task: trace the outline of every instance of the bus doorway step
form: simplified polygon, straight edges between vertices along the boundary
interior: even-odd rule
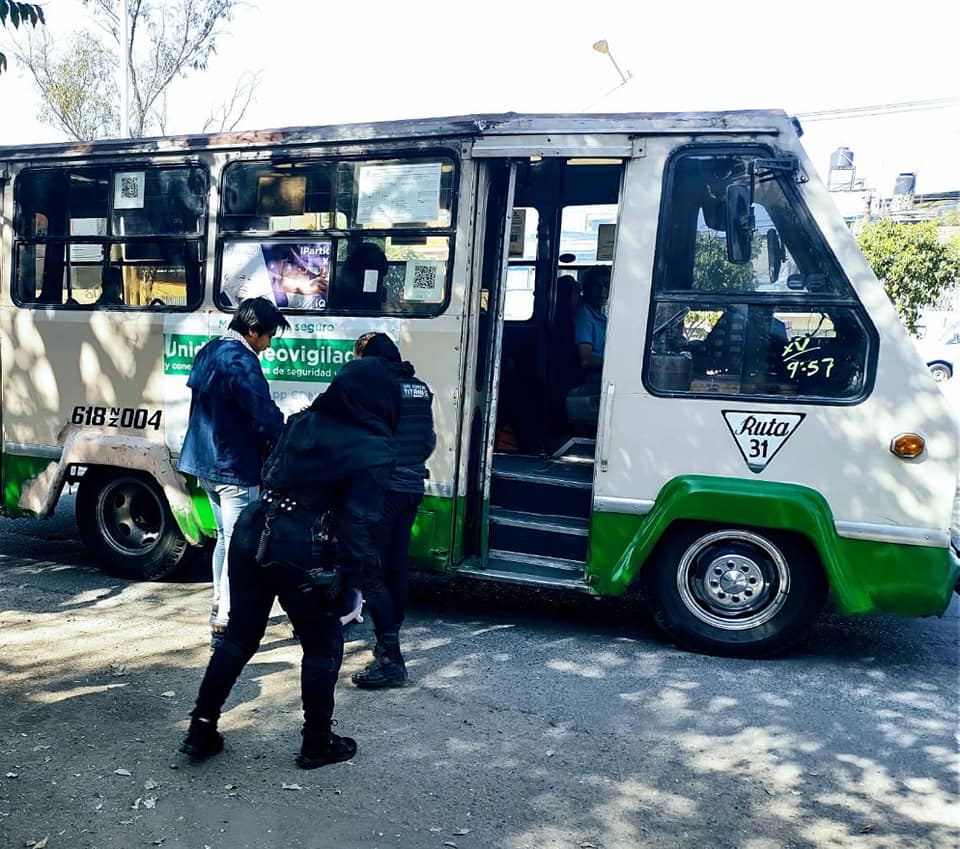
[[[505,551],[491,550],[486,566],[482,567],[474,560],[467,566],[458,570],[458,574],[470,578],[548,588],[564,589],[588,593],[593,591],[584,578],[584,562],[555,558],[541,557]]]

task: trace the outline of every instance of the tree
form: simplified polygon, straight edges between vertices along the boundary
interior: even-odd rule
[[[0,0],[0,26],[6,27],[8,19],[15,30],[22,23],[30,22],[34,28],[39,24],[46,24],[42,7],[38,5],[19,2],[12,0]],[[7,60],[5,54],[0,51],[0,73],[7,69]]]
[[[938,222],[899,223],[884,219],[866,223],[858,238],[859,245],[909,332],[915,333],[921,309],[933,305],[950,286],[960,281],[960,242],[956,238],[945,242],[938,239]]]
[[[699,291],[722,292],[751,291],[755,287],[753,263],[734,264],[728,261],[725,237],[721,234],[701,231],[696,234],[696,249],[693,273],[694,279],[694,287]],[[760,238],[754,235],[751,254],[756,258],[760,248]]]
[[[44,123],[62,130],[77,140],[90,140],[112,134],[119,128],[119,94],[115,67],[116,57],[110,55],[103,44],[83,32],[74,33],[67,43],[65,52],[58,56],[49,35],[45,32],[31,41],[30,59],[25,61],[44,97],[37,117]]]
[[[206,68],[223,30],[241,0],[127,0],[128,44],[126,54],[129,82],[129,134],[138,138],[153,132],[166,132],[166,91],[176,79]],[[119,0],[83,0],[100,32],[78,31],[64,51],[56,51],[49,37],[29,38],[17,56],[29,68],[45,104],[39,118],[80,141],[118,135],[120,123],[117,82],[121,35]],[[235,92],[218,118],[224,128],[237,123],[250,102],[258,78],[246,74],[237,81]]]

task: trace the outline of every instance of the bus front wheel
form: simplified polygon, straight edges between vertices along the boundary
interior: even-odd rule
[[[666,539],[641,573],[643,589],[650,612],[659,627],[682,648],[702,653],[738,657],[763,657],[782,652],[802,638],[819,612],[826,597],[827,585],[817,557],[810,547],[792,536],[763,529],[713,526],[701,523],[685,523],[671,528]]]
[[[162,490],[152,477],[139,472],[90,468],[80,480],[76,502],[76,517],[81,538],[99,567],[110,575],[131,580],[157,580],[168,576],[184,563],[189,553],[189,545],[179,531]]]

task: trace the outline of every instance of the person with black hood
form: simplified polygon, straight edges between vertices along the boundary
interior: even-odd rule
[[[393,438],[400,409],[391,373],[383,361],[373,358],[347,363],[324,392],[307,409],[290,417],[264,467],[262,496],[243,511],[235,527],[229,552],[232,610],[225,634],[209,661],[180,751],[198,760],[209,757],[223,750],[223,737],[216,731],[221,709],[241,671],[260,645],[274,600],[278,598],[294,626],[302,648],[301,684],[304,718],[302,745],[296,763],[305,770],[350,759],[358,751],[355,740],[332,733],[335,688],[343,656],[343,631],[339,618],[352,603],[363,574],[378,557],[374,532],[382,513],[385,490],[397,456]]]
[[[385,363],[390,371],[400,406],[396,435],[397,461],[389,481],[379,528],[380,558],[368,560],[362,583],[363,596],[373,622],[376,641],[372,661],[365,669],[354,674],[351,679],[358,688],[377,689],[403,686],[407,680],[407,672],[400,646],[399,632],[404,619],[408,592],[408,552],[412,527],[424,492],[424,480],[427,476],[426,461],[433,452],[436,442],[432,412],[432,394],[426,384],[417,378],[412,364],[403,361],[395,343],[383,333],[367,333],[358,338],[354,348],[355,356],[363,361],[375,359]]]

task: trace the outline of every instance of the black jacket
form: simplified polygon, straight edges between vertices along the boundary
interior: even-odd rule
[[[309,408],[290,417],[264,468],[263,487],[290,497],[309,511],[333,510],[341,562],[348,583],[354,584],[368,559],[377,557],[373,533],[381,517],[383,497],[396,457],[394,433],[399,414],[399,403],[391,374],[385,362],[373,358],[354,360],[343,367],[324,394],[317,397]]]
[[[389,484],[389,490],[399,492],[424,493],[424,480],[428,475],[425,463],[434,450],[436,443],[432,412],[432,394],[424,382],[415,377],[415,369],[410,362],[387,363],[399,398],[399,416],[396,429],[397,460]]]

